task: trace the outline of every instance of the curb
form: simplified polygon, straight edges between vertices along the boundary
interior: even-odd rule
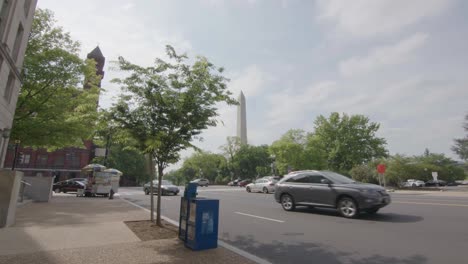
[[[239,255],[259,264],[272,264],[272,263],[247,252],[234,246],[222,241],[218,239],[218,245]],[[148,212],[152,212],[151,211],[137,204],[127,200],[121,197],[119,197],[120,199],[132,205],[144,210]],[[179,227],[179,223],[167,217],[163,216],[161,216],[161,220],[162,219],[178,227]]]

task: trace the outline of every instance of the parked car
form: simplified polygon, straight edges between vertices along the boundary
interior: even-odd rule
[[[379,185],[359,183],[347,177],[331,171],[311,171],[298,171],[287,175],[276,184],[275,200],[282,205],[283,209],[287,211],[295,210],[296,206],[323,207],[337,209],[340,214],[347,218],[353,218],[358,216],[360,212],[366,212],[372,214],[377,213],[379,209],[391,203],[391,198],[384,188]]]
[[[265,176],[260,179],[267,179],[279,181],[281,178],[280,176]]]
[[[190,182],[195,183],[199,184],[197,185],[202,187],[205,186],[203,187],[208,187],[209,183],[209,180],[205,179],[196,179]]]
[[[272,179],[257,179],[255,182],[251,183],[246,186],[246,191],[249,192],[256,192],[271,193],[275,192],[275,186],[277,181]]]
[[[238,186],[238,185],[241,180],[242,179],[238,179],[234,180],[228,183],[228,186]]]
[[[243,180],[238,183],[239,188],[240,187],[244,187],[251,183],[252,181],[249,179],[245,179],[247,180]]]
[[[425,186],[446,186],[447,184],[447,182],[442,180],[430,180],[425,183]]]
[[[70,192],[77,192],[78,189],[85,189],[86,187],[86,183],[79,181],[69,180],[65,180],[67,181],[56,182],[58,183],[53,184],[53,189],[55,193],[59,193],[61,192],[65,193]]]
[[[425,186],[425,182],[420,180],[410,179],[406,180],[408,181],[402,183],[402,187],[423,187]]]
[[[171,194],[177,195],[180,191],[178,187],[173,184],[172,182],[165,180],[164,179],[161,183],[161,185],[162,195],[166,195]],[[150,181],[143,186],[144,193],[149,196],[151,188],[150,187]],[[158,191],[158,180],[154,180],[153,183],[153,193],[157,193]]]

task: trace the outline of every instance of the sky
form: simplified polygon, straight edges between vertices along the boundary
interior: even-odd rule
[[[367,115],[371,121],[382,124],[377,136],[386,138],[390,154],[418,155],[426,149],[456,158],[450,149],[454,138],[463,137],[463,116],[468,113],[468,9],[468,1],[460,0],[214,0],[87,0],[73,1],[39,0],[38,7],[52,10],[59,24],[82,44],[82,57],[98,45],[106,58],[105,74],[100,104],[104,108],[111,106],[121,89],[109,80],[123,75],[112,69],[112,61],[122,56],[134,63],[149,66],[158,57],[165,58],[165,45],[170,44],[179,52],[187,52],[188,56],[204,55],[216,65],[225,67],[230,89],[236,97],[243,90],[247,103],[247,131],[249,144],[270,144],[291,128],[313,131],[315,117],[335,112]],[[219,147],[226,142],[226,137],[236,135],[236,106],[219,105],[220,124],[203,133],[203,141],[194,144],[210,152],[220,152]],[[192,151],[183,151],[182,156],[187,157]]]

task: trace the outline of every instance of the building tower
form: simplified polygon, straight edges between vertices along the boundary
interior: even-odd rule
[[[242,91],[241,92],[239,96],[239,102],[237,116],[237,135],[240,139],[241,144],[247,144],[247,132],[246,111],[246,102],[245,97]]]

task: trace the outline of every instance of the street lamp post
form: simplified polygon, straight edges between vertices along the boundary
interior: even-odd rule
[[[12,170],[14,170],[16,166],[17,158],[18,154],[18,150],[20,142],[20,140],[15,140],[15,147],[13,160],[12,167],[11,171]]]

